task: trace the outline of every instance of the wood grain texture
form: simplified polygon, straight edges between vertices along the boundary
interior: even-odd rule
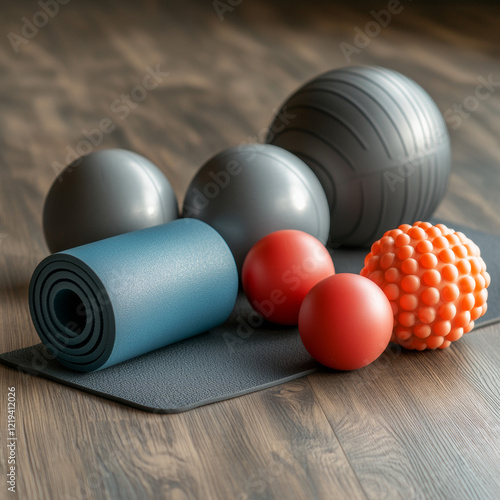
[[[6,495],[6,455],[4,446],[7,387],[16,386],[18,406],[18,497],[25,499],[163,498],[182,499],[341,498],[498,499],[500,488],[500,328],[497,324],[470,334],[450,349],[436,353],[406,353],[392,347],[375,364],[354,373],[323,373],[260,392],[175,415],[151,415],[0,366],[1,499]],[[347,64],[341,43],[354,44],[355,28],[364,29],[374,7],[372,3],[299,2],[244,0],[220,20],[210,0],[123,2],[116,0],[70,1],[15,53],[7,35],[22,35],[23,16],[31,20],[40,7],[36,2],[12,2],[1,10],[0,27],[0,351],[27,346],[39,341],[29,319],[26,290],[34,266],[48,253],[41,229],[41,211],[45,194],[71,149],[83,148],[86,135],[108,116],[115,126],[95,147],[122,147],[136,151],[154,161],[170,179],[181,202],[193,173],[208,157],[225,147],[261,139],[274,111],[292,90],[317,73]],[[448,193],[438,210],[438,217],[500,234],[500,144],[498,140],[500,124],[500,8],[493,4],[441,4],[401,1],[402,10],[362,48],[352,54],[351,64],[377,64],[398,70],[422,84],[448,118],[454,154],[453,172]],[[158,85],[139,100],[123,101],[142,82],[150,67],[159,70]],[[494,82],[484,99],[474,102],[475,89],[482,78]],[[380,2],[375,10],[386,8],[388,3]]]

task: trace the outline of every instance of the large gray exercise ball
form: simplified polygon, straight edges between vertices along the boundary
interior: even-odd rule
[[[138,154],[122,149],[107,149],[91,153],[76,160],[64,169],[54,182],[46,198],[43,211],[43,226],[46,242],[51,252],[57,252],[109,237],[169,222],[178,217],[178,203],[171,185],[162,172],[151,162]]]
[[[386,231],[401,224],[429,218],[446,193],[450,172],[451,155],[449,138],[445,123],[436,105],[427,93],[415,82],[399,73],[380,67],[347,67],[322,74],[307,83],[288,98],[274,119],[268,132],[267,142],[286,149],[299,157],[311,167],[321,181],[329,201],[331,220],[329,243],[333,245],[368,246]]]
[[[292,229],[301,230],[315,236],[323,243],[327,241],[330,225],[328,202],[322,186],[316,176],[307,165],[294,155],[283,149],[272,145],[258,144],[250,144],[229,148],[219,153],[206,162],[197,173],[188,188],[183,207],[183,216],[200,219],[215,228],[227,242],[234,256],[239,270],[247,253],[254,244],[263,237],[272,232],[283,229]]]

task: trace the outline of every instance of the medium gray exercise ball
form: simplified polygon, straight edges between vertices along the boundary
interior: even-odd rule
[[[113,236],[169,222],[178,218],[178,203],[171,185],[162,172],[151,162],[138,154],[122,149],[107,149],[91,153],[76,160],[65,168],[54,182],[46,198],[43,211],[43,228],[47,244],[51,252],[57,252]]]
[[[399,73],[380,67],[347,67],[322,74],[307,83],[287,99],[275,117],[268,132],[267,142],[286,149],[299,157],[311,167],[321,181],[329,201],[331,220],[329,243],[333,245],[368,246],[386,231],[403,223],[410,223],[429,218],[446,193],[450,172],[451,155],[449,137],[445,123],[436,105],[427,93],[415,82]]]
[[[183,207],[183,216],[200,219],[215,228],[223,237],[232,251],[239,270],[247,253],[256,242],[271,232],[283,229],[292,229],[301,230],[314,236],[323,243],[327,241],[330,225],[328,202],[322,186],[316,176],[306,164],[294,155],[277,146],[262,144],[248,144],[227,149],[216,155],[206,162],[197,173],[188,188]]]

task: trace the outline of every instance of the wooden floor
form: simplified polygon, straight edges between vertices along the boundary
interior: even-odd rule
[[[363,49],[355,45],[356,26],[362,30],[372,17],[369,3],[234,1],[147,1],[143,3],[108,0],[62,4],[44,27],[21,31],[26,19],[44,24],[37,1],[9,2],[0,15],[0,326],[0,352],[39,342],[27,312],[27,284],[36,263],[48,254],[41,229],[41,210],[46,192],[73,147],[85,151],[85,131],[93,131],[106,116],[116,125],[95,147],[126,147],[150,158],[168,175],[180,199],[196,169],[211,155],[225,147],[262,138],[275,108],[301,83],[320,72],[347,64],[341,43],[354,45],[351,64],[377,64],[399,70],[424,86],[447,117],[453,144],[454,166],[448,195],[438,210],[437,216],[500,234],[500,7],[462,2],[435,5],[402,0],[400,11]],[[5,444],[7,387],[16,386],[18,438],[17,490],[21,499],[239,499],[500,499],[500,324],[474,332],[444,352],[410,353],[391,348],[373,365],[352,373],[321,373],[257,393],[175,415],[148,414],[0,366],[1,498],[9,498],[6,485],[7,453]],[[156,68],[158,85],[140,101],[119,102],[140,85],[149,68]],[[474,99],[476,85],[482,78],[494,83],[482,101]]]

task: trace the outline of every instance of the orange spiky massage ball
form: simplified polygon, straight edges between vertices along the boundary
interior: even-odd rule
[[[365,257],[365,265],[360,274],[370,279],[380,286],[391,303],[394,316],[394,325],[391,341],[409,349],[443,349],[473,329],[475,320],[484,315],[487,309],[488,287],[490,283],[490,277],[486,270],[486,265],[480,254],[480,248],[463,234],[440,224],[418,221],[412,225],[404,224],[395,229],[386,232],[383,237],[372,245],[370,253]]]

